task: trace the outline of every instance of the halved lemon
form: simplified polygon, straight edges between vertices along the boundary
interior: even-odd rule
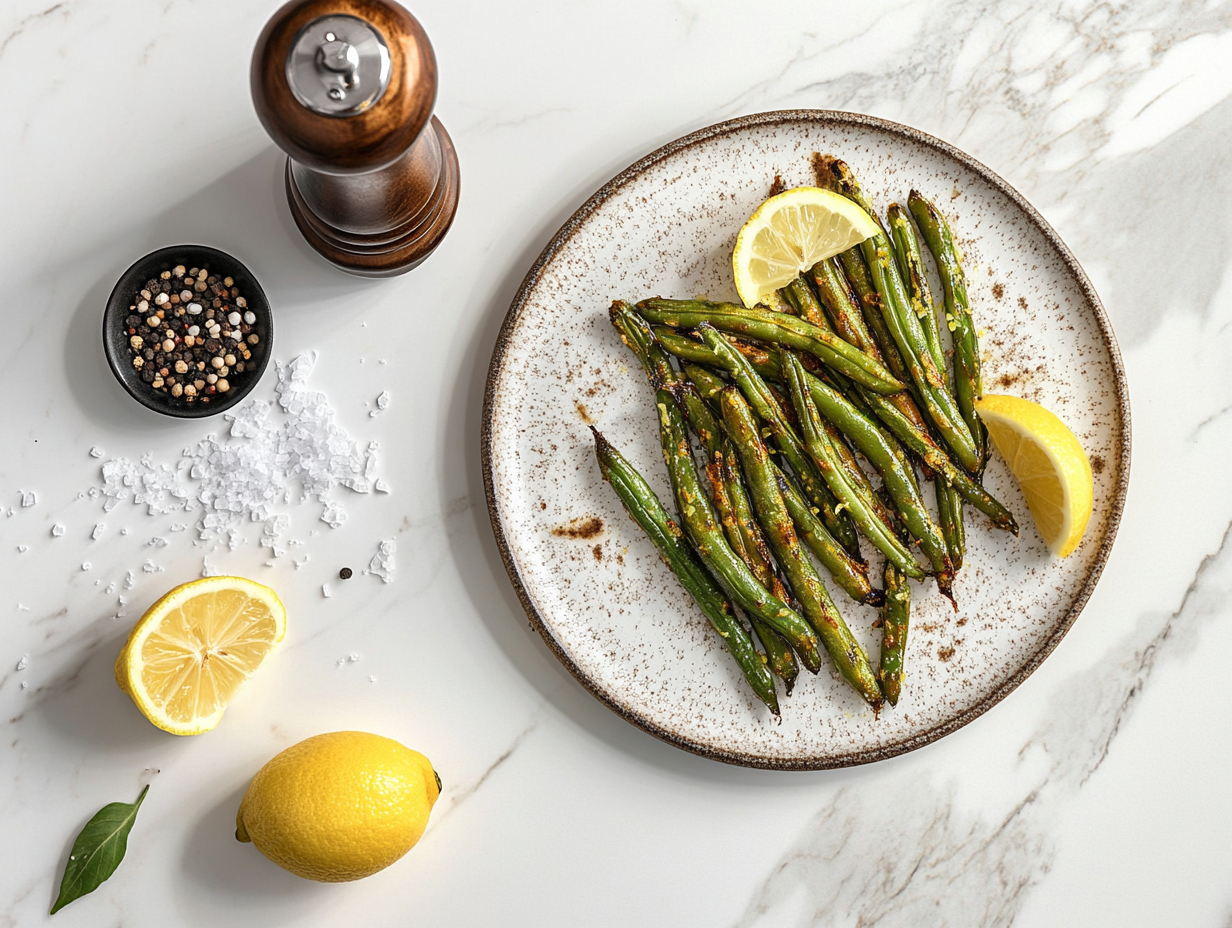
[[[1009,395],[987,395],[976,402],[976,409],[996,447],[1020,485],[1038,530],[1053,552],[1062,558],[1078,548],[1093,509],[1093,475],[1089,460],[1076,436],[1055,414],[1037,403]]]
[[[195,735],[216,728],[230,700],[285,637],[285,610],[275,591],[245,578],[221,576],[201,579],[176,587],[151,606],[133,628],[115,663],[116,681],[152,724],[176,735]]]
[[[776,290],[785,286],[820,261],[840,253],[877,234],[880,230],[872,218],[857,204],[837,193],[815,187],[802,186],[790,189],[768,199],[752,214],[738,234],[732,258],[735,285],[742,301],[748,308],[765,301]]]

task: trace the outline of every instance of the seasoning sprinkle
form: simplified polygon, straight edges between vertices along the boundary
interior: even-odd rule
[[[255,313],[246,310],[247,303],[232,278],[210,274],[208,267],[188,269],[182,264],[151,279],[135,294],[124,324],[134,368],[146,385],[190,404],[209,403],[211,398],[234,389],[230,381],[251,367],[252,347],[261,342]]]

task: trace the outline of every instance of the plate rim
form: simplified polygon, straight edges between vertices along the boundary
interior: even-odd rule
[[[991,709],[1023,683],[1058,646],[1087,604],[1104,570],[1119,529],[1129,488],[1132,436],[1128,383],[1122,356],[1106,310],[1086,273],[1062,238],[1021,193],[987,166],[947,142],[913,127],[878,117],[839,110],[817,109],[791,109],[768,111],[725,120],[683,135],[642,157],[599,187],[562,225],[535,260],[511,302],[497,336],[486,380],[481,418],[481,462],[489,518],[506,573],[529,620],[554,655],[591,694],[620,717],[665,742],[696,755],[737,766],[775,770],[827,770],[864,765],[914,751],[960,729]],[[1121,423],[1120,478],[1113,490],[1108,530],[1089,571],[1070,608],[1031,657],[984,698],[952,718],[891,744],[822,758],[785,758],[720,749],[689,739],[659,725],[608,696],[569,656],[539,613],[525,587],[504,533],[493,473],[492,428],[496,390],[511,337],[530,293],[560,249],[609,198],[650,168],[692,146],[747,129],[799,122],[871,128],[935,149],[984,179],[1021,209],[1054,248],[1093,309],[1099,332],[1111,359]]]

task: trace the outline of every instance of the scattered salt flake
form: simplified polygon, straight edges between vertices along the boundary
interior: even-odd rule
[[[147,559],[142,566],[142,571],[148,573],[163,572],[164,568],[154,563],[151,559]]]
[[[37,498],[34,491],[21,491],[21,504],[22,508],[28,508],[34,506],[37,502]]]
[[[62,537],[65,533],[65,527],[63,524],[57,523],[52,526],[51,535],[54,537]]]
[[[19,553],[24,553],[29,550],[27,545],[17,545],[17,549]]]
[[[109,595],[114,594],[117,586],[116,581],[112,580],[105,589],[104,592]]]
[[[386,493],[390,493],[391,489],[388,483],[382,478],[377,478],[374,484],[374,488],[377,492]]]
[[[368,680],[370,683],[375,684],[377,683],[377,678],[373,675],[369,675]]]
[[[126,596],[121,595],[117,597],[118,605],[125,605],[129,602]]]
[[[386,584],[394,580],[396,542],[395,538],[379,543],[378,551],[373,557],[368,567],[364,572],[381,578]]]
[[[121,536],[126,536],[130,534],[130,530],[127,528],[122,528],[120,532]]]
[[[105,523],[97,523],[92,531],[91,536],[93,540],[98,540],[103,534],[105,530]]]
[[[102,458],[105,452],[100,447],[95,446],[90,449],[89,454],[92,458]]]
[[[330,598],[332,594],[329,584],[323,584],[321,589],[323,598]]]
[[[21,684],[21,689],[25,690],[28,686],[28,682],[26,681],[22,681]]]
[[[81,564],[81,571],[87,571],[91,570],[92,566],[91,562],[87,561]]]
[[[202,566],[200,576],[203,578],[218,576],[220,575],[220,571],[215,567],[208,563],[208,559],[203,557],[202,562]]]
[[[369,413],[370,417],[374,417],[388,408],[390,401],[390,395],[388,391],[382,391],[376,399],[376,409]]]
[[[320,521],[324,522],[332,528],[336,528],[342,525],[348,515],[337,502],[331,502],[326,504],[320,517]]]
[[[168,539],[158,536],[154,536],[146,544],[147,547],[153,547],[160,548],[168,546]]]
[[[132,589],[135,585],[135,576],[133,571],[129,569],[126,573],[123,585],[124,589]]]
[[[186,523],[175,523],[170,526],[170,531],[174,533],[181,532],[185,531],[188,527]]]
[[[309,556],[306,555],[302,560],[293,560],[293,564],[296,569],[302,568],[309,560]]]
[[[18,603],[17,608],[18,611],[30,611],[30,607],[29,607],[24,604]]]
[[[29,666],[29,654],[22,656],[17,663],[15,669],[18,671],[23,671]]]

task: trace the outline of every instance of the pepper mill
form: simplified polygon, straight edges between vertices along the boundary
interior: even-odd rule
[[[448,231],[456,212],[459,190],[459,162],[448,133],[432,114],[437,90],[437,65],[430,41],[417,20],[393,0],[290,0],[269,20],[257,41],[251,65],[251,89],[258,118],[278,146],[288,154],[285,182],[290,208],[298,228],[314,249],[335,265],[352,274],[386,278],[409,271],[427,258]]]

